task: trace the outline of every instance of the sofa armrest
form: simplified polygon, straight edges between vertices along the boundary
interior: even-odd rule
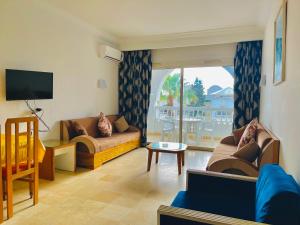
[[[209,171],[219,172],[220,173],[224,173],[224,172],[241,174],[246,176],[257,177],[259,173],[258,169],[256,166],[249,162],[245,160],[232,156],[228,156],[221,159],[217,159],[213,161],[208,165],[206,169]]]
[[[237,145],[235,143],[234,136],[232,135],[230,136],[225,137],[219,142],[222,144],[233,145]]]
[[[261,225],[265,224],[266,225],[265,223],[260,223],[252,221],[245,220],[229,217],[219,215],[215,214],[198,211],[180,208],[177,208],[163,205],[159,207],[157,215],[158,217],[158,225],[168,225],[172,224],[183,225],[207,224],[216,225],[238,225],[242,224],[249,225]]]
[[[254,201],[255,199],[256,182],[257,178],[236,175],[206,171],[196,170],[187,170],[187,191],[189,192],[200,193],[204,195],[209,195],[240,196],[243,198],[247,197],[249,201]]]
[[[82,136],[78,136],[72,139],[71,142],[80,143],[84,144],[87,148],[89,151],[89,153],[94,154],[96,152],[97,146],[97,141],[93,137],[86,135],[80,135]]]

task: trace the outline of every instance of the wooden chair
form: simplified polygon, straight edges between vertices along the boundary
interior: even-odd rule
[[[3,221],[3,197],[2,198],[1,196],[3,196],[3,190],[2,177],[2,170],[0,170],[0,182],[1,182],[0,184],[0,223],[4,222]],[[2,147],[1,143],[2,145],[1,141],[2,143],[1,132],[1,125],[0,127],[0,165],[2,165],[1,160],[1,145]]]
[[[38,170],[39,172],[38,163],[38,121],[36,117],[26,117],[22,118],[11,118],[6,120],[5,127],[5,146],[6,162],[4,167],[2,167],[3,179],[5,182],[4,188],[5,188],[4,194],[7,200],[7,219],[11,218],[13,215],[13,180],[19,180],[29,182],[30,197],[33,197],[33,203],[34,205],[38,203],[38,183],[39,179]],[[25,148],[26,152],[25,151],[26,157],[21,159],[21,154],[25,152],[21,152],[19,140],[21,136],[27,137],[27,140]],[[26,132],[20,132],[20,125],[22,126],[24,123]],[[12,141],[13,137],[15,140],[14,146],[12,146]],[[13,151],[14,153],[14,158],[13,155]]]

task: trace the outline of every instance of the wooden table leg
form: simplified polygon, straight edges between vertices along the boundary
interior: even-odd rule
[[[159,152],[157,150],[156,152],[156,165],[158,162],[159,156]]]
[[[151,166],[153,152],[151,149],[148,149],[148,161],[147,170],[149,173]]]
[[[177,154],[177,158],[178,170],[178,174],[181,175],[182,160],[181,158],[182,156],[181,152],[178,152]]]
[[[182,166],[186,165],[185,164],[185,152],[183,151],[181,156]]]
[[[1,183],[0,186],[0,198],[1,196],[0,203],[0,223],[4,222],[3,221],[3,200],[5,200],[6,196],[4,199],[5,194],[5,190],[3,190],[6,185]],[[0,174],[0,178],[2,182],[5,180],[2,180],[2,170],[1,168]],[[1,145],[1,135],[0,137],[0,147]]]

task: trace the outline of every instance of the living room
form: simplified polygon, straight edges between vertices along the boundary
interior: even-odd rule
[[[297,101],[300,94],[297,61],[300,57],[296,42],[300,40],[299,17],[300,3],[296,0],[249,0],[241,2],[237,0],[217,1],[120,1],[20,0],[2,0],[0,4],[0,86],[0,108],[2,171],[3,217],[4,224],[221,224],[244,224],[247,220],[272,224],[299,224],[300,219],[293,216],[294,205],[299,206],[296,194],[289,195],[290,207],[281,203],[275,211],[285,220],[246,216],[230,204],[224,204],[229,198],[206,207],[205,203],[196,205],[183,204],[184,190],[191,191],[204,198],[206,202],[213,202],[219,193],[210,194],[215,190],[210,175],[238,182],[217,181],[223,186],[223,194],[233,195],[225,185],[232,185],[238,196],[245,187],[245,192],[260,181],[262,174],[282,169],[300,183],[297,131],[299,108]],[[250,143],[260,149],[253,156],[236,154],[239,142],[233,139],[232,133],[241,137],[254,119],[258,119],[255,140]],[[34,76],[32,88],[45,87],[35,77],[49,77],[51,95],[34,97],[26,95],[26,90],[18,97],[8,90],[17,83],[21,86],[30,81],[30,77]],[[26,171],[17,159],[24,153],[9,152],[16,143],[29,145],[30,137],[39,145],[32,145],[37,155],[30,159],[34,164],[26,164]],[[27,142],[22,139],[26,127],[18,122],[37,124],[38,128],[27,126]],[[99,139],[99,118],[104,121],[100,126],[110,131]],[[10,135],[7,128],[11,122],[14,127],[10,133],[20,128],[21,132]],[[271,168],[266,164],[279,164],[278,168]],[[255,204],[248,199],[239,204]],[[9,154],[17,158],[10,162]],[[17,80],[9,79],[19,75]],[[222,212],[223,204],[227,211]],[[247,186],[243,181],[252,183]]]

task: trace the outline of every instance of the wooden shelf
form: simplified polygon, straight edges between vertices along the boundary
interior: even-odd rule
[[[46,149],[46,152],[43,161],[40,165],[39,170],[40,178],[48,180],[55,180],[55,169],[57,169],[74,172],[76,168],[76,156],[75,143],[65,141],[55,140],[46,140],[48,141],[43,141],[43,143]]]

